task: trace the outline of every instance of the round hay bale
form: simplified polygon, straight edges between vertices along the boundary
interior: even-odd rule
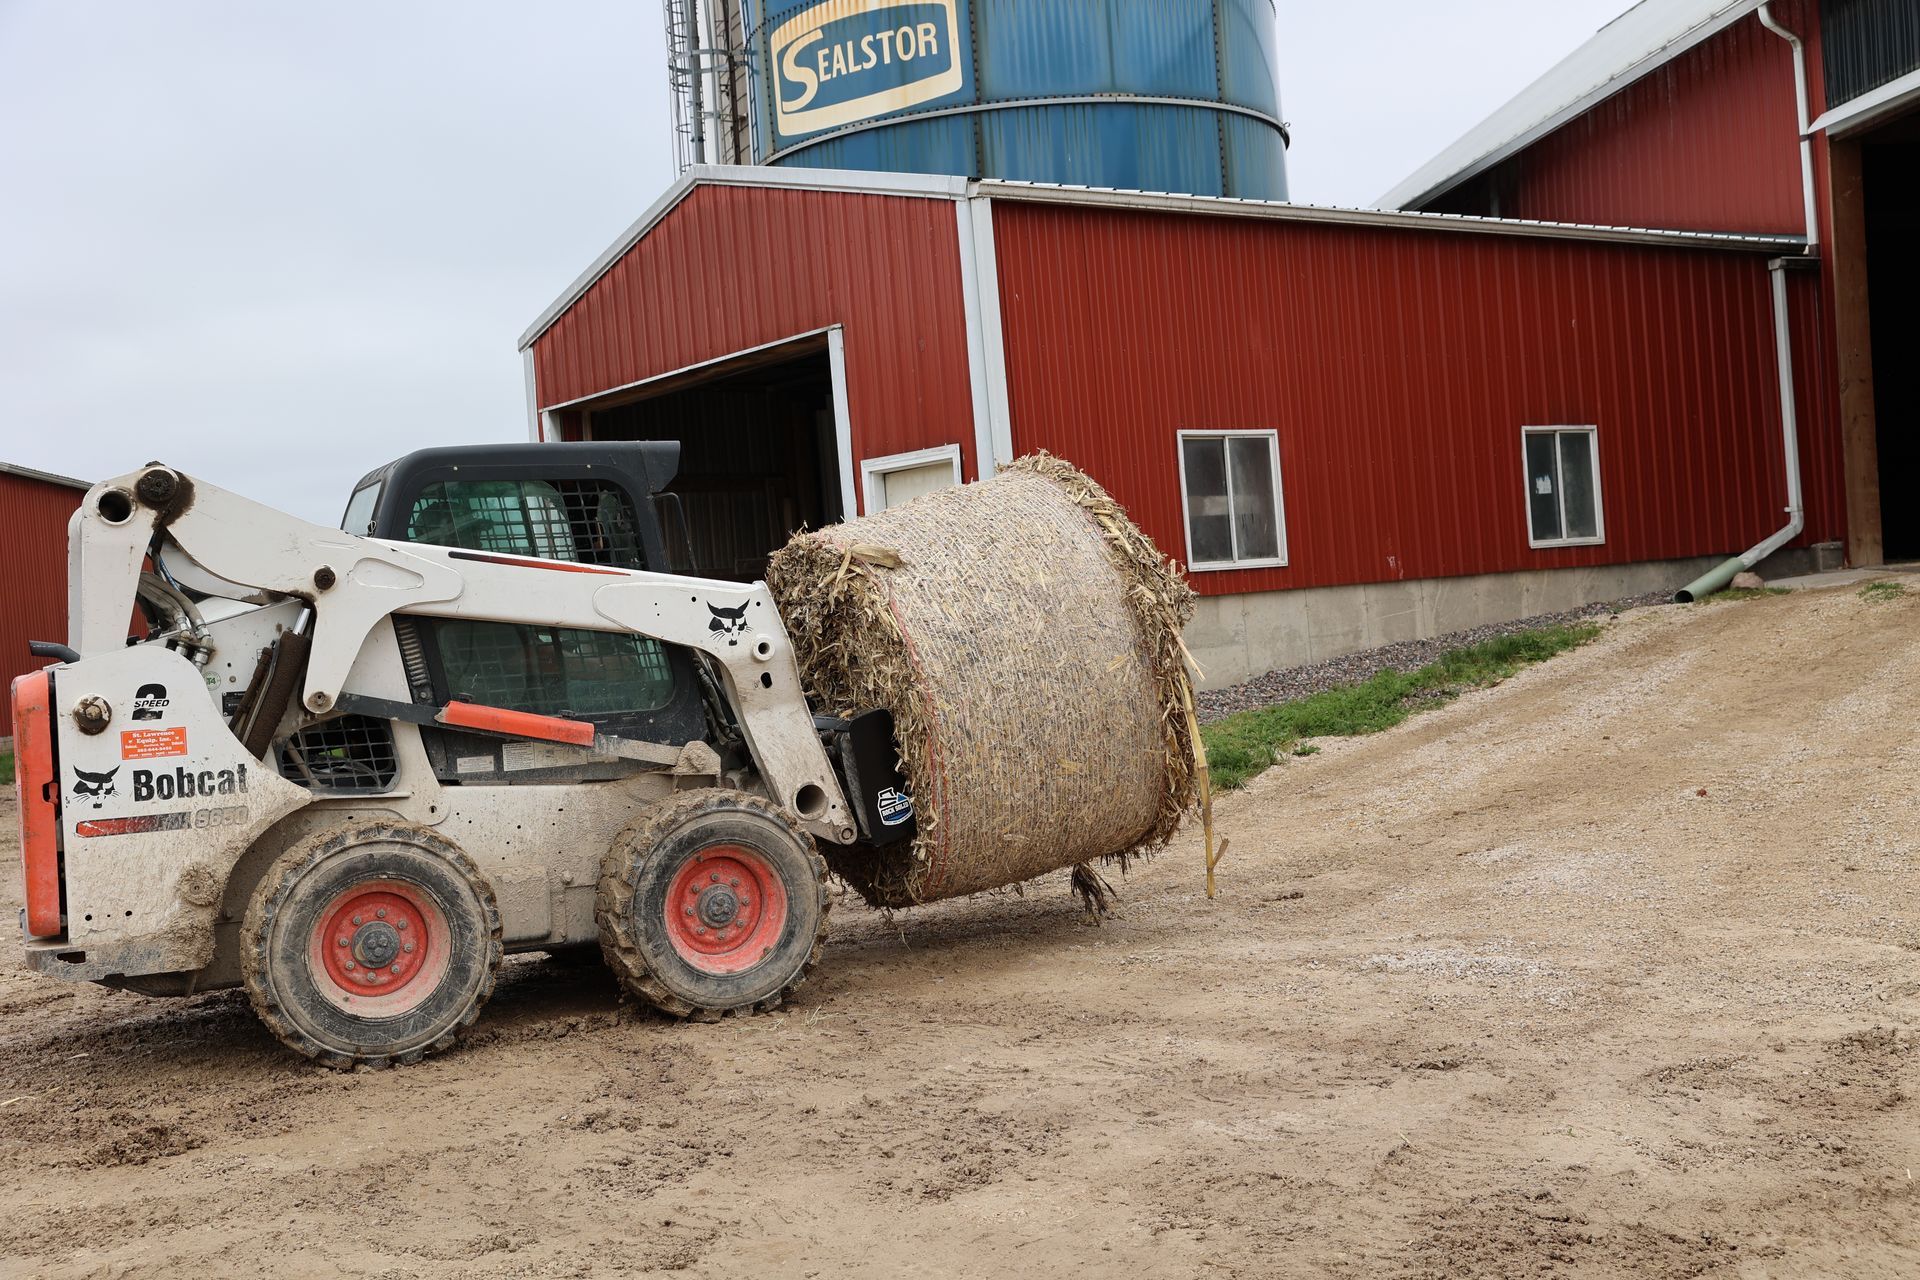
[[[1062,460],[1041,454],[1015,462],[985,483],[941,490],[874,515],[797,536],[771,559],[767,572],[818,711],[843,716],[879,706],[893,713],[903,768],[916,802],[918,833],[912,841],[883,850],[861,845],[825,850],[830,865],[874,906],[902,907],[1018,883],[1061,868],[1136,856],[1165,844],[1194,800],[1194,763],[1181,628],[1193,612],[1193,594],[1177,570],[1095,482]],[[1075,884],[1099,899],[1099,878],[1082,870]]]

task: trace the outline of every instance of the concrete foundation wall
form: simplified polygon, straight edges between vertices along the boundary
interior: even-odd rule
[[[1231,685],[1263,673],[1382,646],[1654,591],[1674,591],[1726,558],[1716,556],[1587,568],[1548,570],[1203,597],[1184,635],[1188,647],[1205,673],[1202,687]]]

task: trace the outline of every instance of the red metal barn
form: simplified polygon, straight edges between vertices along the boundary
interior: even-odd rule
[[[12,735],[11,680],[46,665],[46,660],[33,658],[26,647],[31,640],[65,641],[67,634],[67,525],[89,485],[84,482],[0,462],[0,510],[6,513],[9,553],[0,559],[0,599],[6,602],[0,613],[0,688],[6,696],[5,717],[0,722],[0,736]]]
[[[1385,207],[1634,226],[1797,235],[1818,282],[1817,298],[1797,298],[1799,331],[1818,337],[1802,366],[1820,379],[1839,445],[1834,474],[1813,477],[1845,523],[1834,531],[1856,565],[1920,558],[1920,506],[1897,497],[1920,464],[1920,371],[1906,351],[1911,303],[1920,272],[1920,7],[1911,0],[1661,0],[1636,6],[1380,200]]]
[[[1827,370],[1809,358],[1820,304],[1811,279],[1779,277],[1768,265],[1805,247],[1792,234],[1712,235],[1610,229],[901,175],[729,168],[692,170],[548,309],[523,338],[537,438],[677,438],[685,451],[679,490],[702,570],[750,577],[793,528],[880,507],[1044,448],[1089,469],[1188,570],[1204,602],[1188,640],[1215,683],[1312,657],[1679,583],[1779,528],[1787,496],[1782,427],[1791,422],[1808,482],[1806,544],[1838,535],[1836,430]]]

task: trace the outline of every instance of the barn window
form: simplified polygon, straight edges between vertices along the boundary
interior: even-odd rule
[[[897,506],[923,494],[961,484],[961,458],[959,446],[951,444],[915,452],[861,460],[864,510],[869,514]]]
[[[1596,428],[1592,427],[1527,427],[1523,429],[1523,451],[1529,518],[1529,540],[1532,547],[1596,544],[1604,541]]]
[[[1186,524],[1188,568],[1193,571],[1286,565],[1287,561],[1284,512],[1276,431],[1270,430],[1184,431],[1179,433],[1181,483]]]

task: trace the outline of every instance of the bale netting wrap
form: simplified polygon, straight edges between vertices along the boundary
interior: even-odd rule
[[[893,713],[903,766],[915,798],[919,832],[912,841],[883,850],[861,845],[825,850],[830,865],[874,906],[903,907],[1019,883],[1065,867],[1130,858],[1164,845],[1194,801],[1194,760],[1181,629],[1193,611],[1193,594],[1178,572],[1100,486],[1066,462],[1043,454],[1016,461],[987,482],[942,490],[877,514],[797,536],[771,560],[766,574],[796,647],[801,671],[819,711],[844,717],[877,706]],[[1100,879],[1082,868],[1074,884],[1098,902]]]

